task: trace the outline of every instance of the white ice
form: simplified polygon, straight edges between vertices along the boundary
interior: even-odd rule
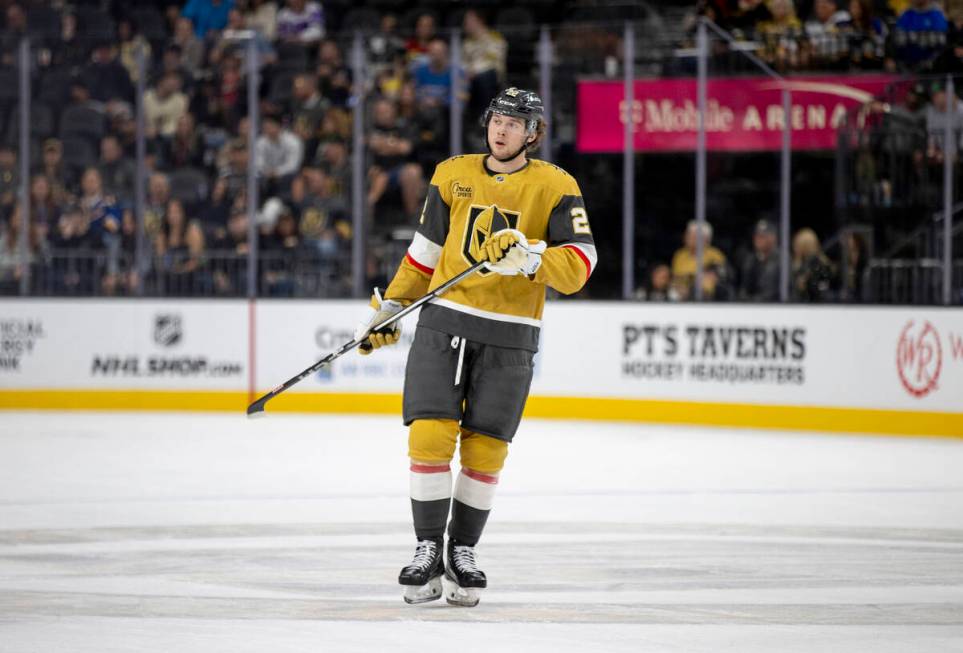
[[[491,582],[477,609],[404,605],[395,575],[413,551],[407,494],[406,432],[397,418],[268,415],[265,419],[203,414],[0,413],[0,653],[383,651],[657,652],[963,651],[963,440],[757,432],[571,421],[525,421],[513,445],[478,557]]]

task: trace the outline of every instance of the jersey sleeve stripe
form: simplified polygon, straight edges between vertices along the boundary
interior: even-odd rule
[[[413,258],[410,253],[406,253],[405,259],[414,267],[420,271],[428,275],[434,275],[434,269],[423,265]]]
[[[407,257],[412,264],[418,269],[428,274],[433,274],[441,255],[442,247],[423,235],[416,232],[412,241],[407,251]]]
[[[582,260],[586,266],[587,270],[587,278],[591,276],[597,263],[597,254],[594,246],[580,243],[577,244],[571,243],[561,247],[572,249]]]

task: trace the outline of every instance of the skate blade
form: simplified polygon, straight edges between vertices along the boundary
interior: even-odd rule
[[[404,601],[409,604],[420,604],[436,600],[441,598],[443,590],[440,576],[430,579],[429,582],[422,586],[406,586],[404,597]]]
[[[461,607],[473,607],[477,606],[480,600],[480,592],[479,588],[462,588],[455,582],[446,577],[443,582],[446,600],[449,605]]]

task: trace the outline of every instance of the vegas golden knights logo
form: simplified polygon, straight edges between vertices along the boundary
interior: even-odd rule
[[[517,212],[509,211],[493,206],[488,207],[472,205],[468,217],[462,251],[463,256],[470,265],[477,264],[483,244],[491,234],[509,228],[516,229],[521,215]],[[483,275],[488,275],[489,271],[483,269],[478,272]]]

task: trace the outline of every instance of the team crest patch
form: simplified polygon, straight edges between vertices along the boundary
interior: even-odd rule
[[[460,198],[470,199],[473,195],[473,186],[463,186],[456,181],[453,182],[452,191],[454,196]]]
[[[483,244],[491,234],[509,228],[516,229],[519,223],[520,213],[509,211],[493,206],[487,207],[474,205],[470,207],[462,252],[464,257],[471,266],[478,263]],[[486,270],[480,270],[479,273],[484,275],[490,273]]]

